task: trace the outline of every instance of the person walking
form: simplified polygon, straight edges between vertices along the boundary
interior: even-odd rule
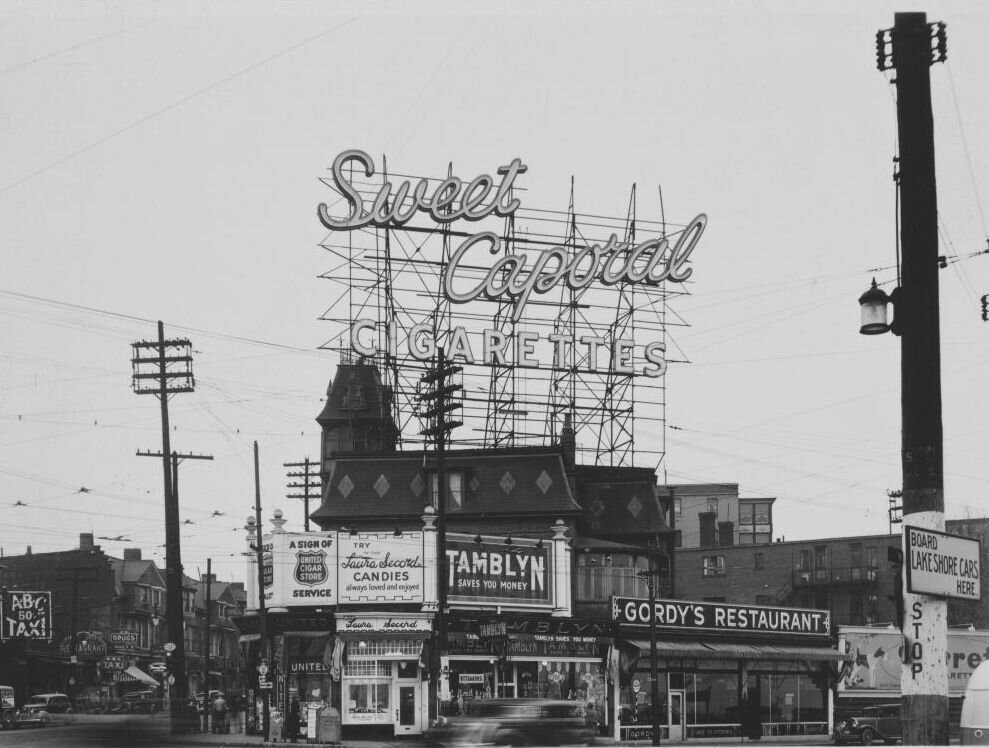
[[[301,718],[301,713],[300,704],[297,697],[293,697],[290,707],[288,716],[285,722],[286,736],[294,743],[298,741]]]
[[[227,703],[222,693],[218,693],[216,698],[213,702],[212,707],[212,732],[216,734],[225,733],[226,729],[227,714],[228,708]]]

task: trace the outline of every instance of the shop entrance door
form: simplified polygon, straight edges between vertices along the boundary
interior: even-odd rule
[[[684,724],[685,716],[685,692],[681,690],[673,690],[669,692],[668,709],[669,741],[674,742],[684,741],[685,736]]]
[[[417,676],[417,671],[415,667],[410,668],[413,677],[407,679],[403,678],[403,668],[399,667],[393,685],[392,698],[395,722],[395,735],[418,734],[422,733],[421,700],[421,682]]]

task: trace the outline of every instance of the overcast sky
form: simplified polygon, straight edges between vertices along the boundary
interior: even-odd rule
[[[216,458],[182,463],[180,481],[185,569],[204,571],[207,556],[224,578],[242,578],[243,523],[254,504],[253,441],[260,443],[263,514],[284,508],[293,530],[302,528],[301,504],[285,498],[285,463],[319,455],[318,412],[337,357],[318,348],[333,332],[319,318],[336,290],[317,276],[331,266],[315,207],[330,196],[322,182],[336,153],[361,147],[402,174],[443,174],[448,164],[469,177],[522,158],[527,205],[566,211],[572,175],[579,211],[623,216],[633,183],[640,192],[639,213],[659,217],[651,198],[661,186],[668,220],[683,223],[702,212],[710,221],[694,255],[691,292],[675,308],[691,327],[674,331],[675,344],[692,363],[672,366],[667,379],[667,454],[659,472],[668,482],[738,482],[743,496],[776,496],[775,533],[790,540],[886,532],[888,489],[900,488],[899,340],[892,336],[860,337],[858,299],[874,275],[888,292],[895,286],[895,100],[888,76],[875,68],[875,32],[892,26],[894,10],[922,10],[948,25],[948,62],[932,67],[941,251],[950,261],[940,273],[946,512],[950,518],[986,514],[989,328],[980,318],[980,297],[989,290],[986,202],[989,192],[989,68],[984,61],[989,15],[983,2],[567,2],[0,3],[0,506],[0,546],[6,555],[76,547],[79,532],[93,532],[110,554],[131,546],[164,560],[161,462],[134,453],[161,448],[158,400],[131,392],[131,342],[156,336],[155,322],[193,341],[197,390],[171,400],[172,448]]]

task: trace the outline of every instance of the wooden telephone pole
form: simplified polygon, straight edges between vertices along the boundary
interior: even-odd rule
[[[171,450],[168,405],[169,395],[194,391],[192,367],[191,342],[187,339],[165,340],[162,324],[159,320],[157,341],[143,341],[132,344],[133,388],[136,394],[152,394],[160,399],[162,430],[162,451],[154,453],[138,451],[138,455],[160,457],[163,465],[165,517],[166,573],[166,611],[168,638],[175,647],[171,655],[172,671],[168,677],[173,678],[176,698],[170,700],[171,731],[176,734],[184,728],[182,711],[187,693],[183,623],[183,592],[184,574],[181,560],[179,507],[177,488],[179,455]],[[181,457],[195,459],[213,459],[205,456],[186,455]]]
[[[877,33],[877,61],[880,71],[894,69],[899,145],[900,234],[902,250],[902,283],[894,300],[896,331],[901,336],[902,486],[902,525],[944,531],[943,445],[940,366],[937,210],[933,123],[930,93],[930,65],[946,59],[945,26],[941,23],[928,24],[925,13],[895,13],[894,28]],[[948,745],[947,601],[941,598],[911,593],[904,583],[903,668],[900,682],[904,745]]]
[[[286,495],[290,499],[302,499],[304,503],[304,528],[307,533],[310,529],[310,500],[321,501],[321,491],[319,471],[319,463],[313,461],[307,456],[302,463],[284,463],[283,467],[296,470],[287,473],[288,478],[294,479],[286,485],[292,492]]]

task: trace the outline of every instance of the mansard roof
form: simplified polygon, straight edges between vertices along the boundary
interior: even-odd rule
[[[451,450],[445,454],[446,471],[463,474],[463,497],[461,506],[456,510],[457,516],[546,516],[552,519],[579,515],[580,507],[574,499],[559,450],[546,448],[520,448],[491,450]],[[418,518],[430,500],[430,474],[435,472],[435,452],[384,452],[372,455],[342,455],[328,461],[325,467],[329,472],[324,483],[322,504],[310,517],[325,527],[357,519],[395,518]]]
[[[327,389],[325,404],[316,421],[323,427],[331,425],[369,419],[390,421],[390,395],[387,388],[383,385],[378,369],[370,364],[341,363],[337,367],[334,376]]]
[[[577,465],[576,470],[577,493],[582,509],[587,534],[600,538],[615,537],[644,537],[673,532],[667,523],[662,499],[656,485],[656,473],[649,468],[597,466]]]

